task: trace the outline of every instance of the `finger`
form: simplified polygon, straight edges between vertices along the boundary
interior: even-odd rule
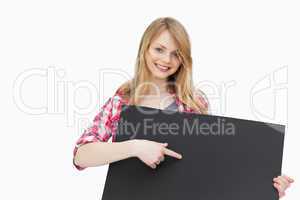
[[[289,181],[287,182],[293,183],[294,181],[295,180],[290,177],[285,175],[282,176],[284,177]]]
[[[274,177],[273,182],[276,183],[280,185],[281,183],[280,179],[279,178],[275,178]]]
[[[290,183],[287,178],[283,177],[285,176],[280,176],[279,179],[283,181],[285,184],[286,188],[289,187]]]
[[[158,159],[160,162],[164,161],[164,156],[162,155],[161,156],[160,155]]]
[[[280,185],[283,190],[286,190],[290,183],[284,178],[281,176],[280,176],[276,178],[276,182]]]
[[[280,195],[281,191],[279,184],[275,183],[273,185]]]
[[[156,165],[154,164],[149,164],[149,166],[153,169],[157,168],[156,167]]]
[[[162,146],[166,146],[164,147],[168,146],[168,143],[164,142],[166,143],[158,143],[161,144]]]
[[[166,147],[168,146],[168,143],[162,143],[163,146]]]
[[[274,177],[273,181],[281,185],[288,185],[289,183],[287,180],[280,176],[279,176],[275,178]]]
[[[182,155],[176,152],[169,149],[165,148],[164,153],[166,155],[177,158],[177,159],[181,159],[182,157]]]
[[[279,191],[281,192],[285,191],[286,187],[287,188],[285,183],[281,182],[283,181],[278,178],[276,178],[275,182],[278,187]]]
[[[284,191],[281,186],[277,183],[274,183],[273,185],[277,190],[279,194],[283,192],[284,192]]]
[[[160,164],[160,161],[157,161],[155,162],[157,166],[158,165]]]

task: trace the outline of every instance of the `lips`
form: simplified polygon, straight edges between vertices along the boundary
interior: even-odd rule
[[[165,72],[169,70],[170,68],[171,67],[161,65],[156,63],[153,64],[157,67],[156,68],[163,72]]]

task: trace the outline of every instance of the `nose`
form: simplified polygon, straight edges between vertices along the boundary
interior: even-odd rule
[[[167,53],[164,55],[163,54],[162,60],[166,63],[170,63],[171,59],[171,55]]]

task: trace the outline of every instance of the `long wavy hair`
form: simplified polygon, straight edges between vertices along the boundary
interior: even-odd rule
[[[189,37],[183,25],[175,19],[170,17],[165,17],[163,18],[159,18],[153,21],[147,28],[144,33],[140,42],[138,53],[136,60],[134,77],[130,80],[121,85],[121,86],[118,90],[129,103],[131,105],[137,105],[140,99],[140,95],[147,95],[150,86],[151,80],[150,81],[151,73],[146,64],[146,54],[153,39],[166,30],[170,33],[179,47],[177,51],[181,64],[176,72],[172,75],[168,77],[167,84],[167,90],[172,93],[175,93],[179,100],[186,106],[202,114],[207,114],[207,108],[198,100],[200,99],[196,97],[197,93],[194,87],[192,77],[192,67],[191,46]]]

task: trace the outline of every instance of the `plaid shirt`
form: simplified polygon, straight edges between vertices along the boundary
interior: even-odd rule
[[[75,167],[80,171],[86,168],[79,166],[74,163],[74,158],[79,147],[85,144],[95,142],[107,142],[112,136],[112,142],[115,142],[116,138],[115,139],[115,134],[117,130],[117,126],[120,116],[123,104],[128,105],[128,101],[124,100],[119,92],[116,92],[112,97],[108,99],[102,107],[100,111],[95,117],[91,126],[85,130],[81,137],[77,140],[76,145],[73,152],[73,163]],[[173,96],[178,107],[178,112],[195,112],[194,110],[184,105],[178,98],[175,93],[171,93],[172,97]],[[200,91],[196,93],[199,100],[201,104],[207,108],[209,107],[208,102],[204,95]]]

